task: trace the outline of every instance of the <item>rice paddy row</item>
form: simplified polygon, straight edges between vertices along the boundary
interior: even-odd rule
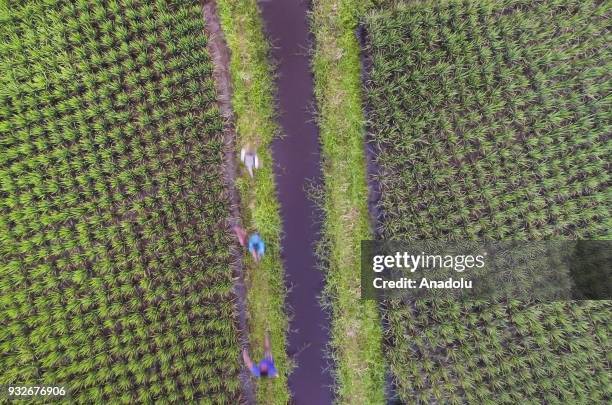
[[[550,238],[605,238],[610,236],[610,86],[609,73],[611,66],[609,19],[612,10],[609,3],[596,1],[499,1],[430,1],[401,4],[370,12],[365,19],[371,63],[366,89],[369,126],[378,157],[382,217],[380,232],[383,239],[499,239],[540,240]],[[408,403],[594,403],[603,402],[611,395],[610,364],[610,301],[554,303],[520,302],[452,302],[441,300],[403,304],[391,302],[383,310],[386,323],[385,352],[401,400]]]
[[[23,1],[0,5],[0,308],[0,384],[63,385],[72,399],[81,403],[187,402],[196,400],[234,404],[240,397],[239,354],[233,301],[229,246],[233,242],[226,228],[229,200],[222,179],[223,148],[222,121],[217,106],[200,2],[83,1],[54,1],[43,2]]]

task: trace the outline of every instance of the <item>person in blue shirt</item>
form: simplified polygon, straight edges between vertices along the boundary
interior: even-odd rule
[[[266,333],[264,341],[264,357],[258,364],[254,364],[251,360],[249,356],[248,352],[246,348],[243,349],[243,359],[247,367],[250,371],[253,376],[257,378],[275,378],[279,376],[278,372],[275,366],[273,358],[271,352],[270,343],[268,334]]]
[[[258,233],[254,233],[249,237],[248,244],[248,249],[257,263],[262,258],[265,252],[265,244]]]

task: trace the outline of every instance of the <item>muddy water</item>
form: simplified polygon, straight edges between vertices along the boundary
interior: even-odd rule
[[[293,311],[288,351],[297,360],[297,366],[288,380],[296,404],[330,404],[332,400],[331,386],[332,382],[324,352],[329,339],[328,332],[329,322],[318,301],[323,287],[323,275],[316,267],[316,260],[313,250],[319,229],[315,216],[316,209],[304,191],[307,181],[320,177],[320,163],[318,134],[313,115],[313,84],[308,53],[310,38],[307,18],[308,4],[305,0],[261,0],[259,4],[261,9],[266,31],[273,45],[272,56],[277,64],[277,77],[279,119],[284,137],[274,141],[272,147],[278,192],[284,228],[283,257],[289,286],[288,303]]]

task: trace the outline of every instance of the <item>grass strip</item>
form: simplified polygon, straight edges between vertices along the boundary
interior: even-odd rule
[[[251,355],[255,360],[263,356],[264,332],[269,331],[274,357],[281,376],[277,379],[257,381],[256,395],[258,403],[273,403],[284,404],[289,402],[290,396],[287,384],[287,377],[292,366],[285,352],[288,320],[284,310],[286,290],[284,284],[283,269],[280,253],[281,240],[280,233],[282,228],[269,146],[278,131],[275,116],[273,70],[268,60],[269,46],[264,35],[259,11],[255,0],[219,0],[217,4],[221,23],[231,55],[230,68],[233,91],[232,98],[237,136],[237,154],[242,145],[251,144],[256,147],[264,167],[256,171],[255,179],[250,179],[244,170],[236,182],[242,201],[243,222],[250,231],[257,230],[266,242],[266,256],[257,266],[249,257],[244,261],[247,268],[246,282],[248,291],[247,298],[249,315]]]
[[[357,404],[384,404],[385,373],[381,348],[382,329],[377,307],[373,302],[361,302],[359,269],[360,241],[373,238],[370,228],[367,203],[368,199],[364,142],[365,138],[365,123],[362,107],[361,77],[359,45],[355,33],[359,17],[365,10],[365,2],[349,0],[318,0],[313,2],[312,24],[315,40],[313,67],[315,78],[315,94],[319,111],[319,122],[322,147],[325,194],[323,204],[325,219],[324,228],[325,258],[327,270],[326,297],[332,310],[331,333],[331,355],[335,362],[336,395],[338,403]]]

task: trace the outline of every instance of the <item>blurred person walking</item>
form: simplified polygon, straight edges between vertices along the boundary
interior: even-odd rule
[[[249,237],[248,244],[248,249],[251,254],[256,262],[259,262],[263,256],[265,252],[265,244],[263,240],[258,233],[254,233]]]
[[[250,358],[248,352],[246,348],[243,349],[243,359],[247,367],[250,371],[253,376],[257,378],[267,377],[268,378],[275,378],[279,376],[278,372],[275,366],[271,351],[269,336],[267,332],[264,340],[264,357],[258,364],[254,364]]]
[[[244,247],[246,246],[247,237],[247,233],[241,226],[237,225],[236,225],[232,228],[241,246]]]
[[[247,169],[251,178],[254,177],[254,169],[260,168],[261,164],[260,160],[256,152],[256,150],[249,145],[241,149],[241,160]]]

